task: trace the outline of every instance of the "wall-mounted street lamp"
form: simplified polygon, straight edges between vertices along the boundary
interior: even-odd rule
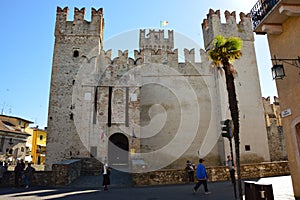
[[[274,59],[271,59],[271,60],[276,63],[272,65],[274,66],[271,68],[272,72],[273,79],[283,79],[285,77],[285,73],[283,64],[279,64],[276,62],[284,62],[286,63],[294,66],[300,68],[300,57],[299,55],[297,59],[277,59],[275,55],[274,54]]]

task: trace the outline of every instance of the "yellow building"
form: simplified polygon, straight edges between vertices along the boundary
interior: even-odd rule
[[[46,140],[47,132],[44,130],[37,127],[35,128],[31,127],[25,130],[32,136],[28,137],[26,144],[27,151],[28,153],[26,161],[31,162],[34,164],[41,165],[43,165],[45,161],[46,145]]]
[[[272,73],[274,79],[276,79],[276,84],[280,101],[281,112],[283,131],[285,138],[288,157],[292,180],[294,193],[296,199],[300,199],[300,103],[300,74],[300,62],[299,58],[300,54],[300,0],[259,0],[251,11],[253,25],[255,34],[267,34],[267,37],[273,62]]]

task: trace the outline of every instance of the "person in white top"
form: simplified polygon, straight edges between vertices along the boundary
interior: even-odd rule
[[[110,175],[111,169],[108,165],[107,163],[103,165],[102,176],[103,174],[103,181],[102,186],[104,186],[104,190],[107,191],[108,189],[108,185],[110,185]]]

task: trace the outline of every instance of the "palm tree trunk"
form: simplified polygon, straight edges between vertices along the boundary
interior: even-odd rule
[[[234,77],[231,71],[230,70],[230,63],[223,63],[223,68],[225,72],[226,84],[227,89],[228,93],[229,108],[231,113],[231,117],[233,121],[234,129],[233,135],[234,137],[235,144],[236,160],[236,164],[238,179],[238,187],[239,199],[243,199],[240,169],[240,150],[239,127],[239,115],[238,102],[237,100],[235,86],[234,81]]]

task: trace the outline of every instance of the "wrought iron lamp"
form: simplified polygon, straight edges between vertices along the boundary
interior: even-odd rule
[[[284,76],[285,78],[285,74],[283,64],[277,64],[273,65],[273,66],[271,70],[272,70],[272,73],[273,79],[283,79]]]
[[[276,62],[284,62],[294,66],[300,68],[300,57],[299,55],[297,59],[277,59],[275,55],[274,54],[274,59],[270,59],[275,62],[275,63],[272,68],[271,67],[273,79],[283,79],[285,77],[285,73],[283,64],[279,64]]]

